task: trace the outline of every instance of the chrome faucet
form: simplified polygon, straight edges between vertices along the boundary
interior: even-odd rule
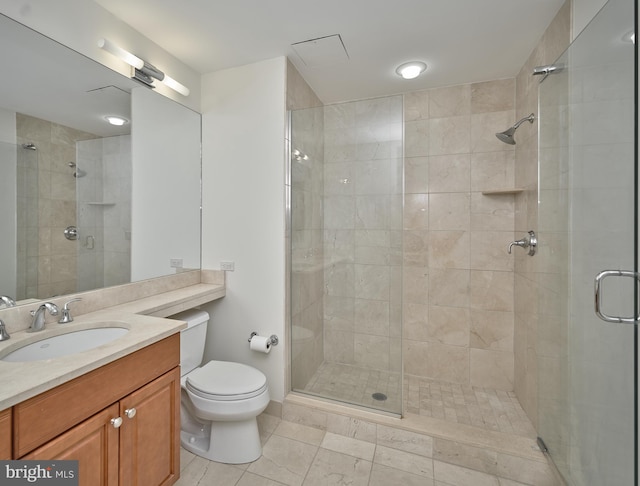
[[[529,231],[527,236],[519,240],[513,241],[508,246],[508,253],[511,254],[513,246],[517,246],[526,249],[528,248],[528,255],[532,256],[536,254],[537,241],[537,237],[534,231]]]
[[[61,318],[57,321],[62,324],[71,322],[75,319],[71,316],[71,311],[69,307],[69,304],[83,300],[80,298],[74,298],[64,304],[63,308],[61,312]]]
[[[50,302],[47,302],[39,306],[38,309],[30,311],[30,314],[34,317],[32,322],[30,326],[27,330],[27,332],[35,332],[43,330],[45,326],[45,311],[48,310],[51,315],[54,316],[58,315],[58,307],[54,304]]]
[[[0,319],[0,341],[4,341],[10,339],[10,336],[6,329],[4,322]]]
[[[0,295],[0,304],[4,304],[7,307],[14,307],[16,306],[16,302],[11,297],[3,295]]]

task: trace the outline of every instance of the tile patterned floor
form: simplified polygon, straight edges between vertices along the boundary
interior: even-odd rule
[[[279,485],[302,486],[358,485],[365,486],[412,485],[429,486],[557,486],[557,482],[550,476],[545,463],[465,446],[461,446],[455,442],[379,425],[372,437],[362,440],[303,425],[263,414],[258,418],[263,445],[263,456],[251,464],[231,465],[211,462],[185,451],[181,450],[181,477],[176,486],[274,486]],[[468,468],[459,464],[466,459]]]
[[[449,422],[465,424],[489,430],[530,437],[535,437],[535,431],[513,392],[507,392],[478,387],[439,382],[434,380],[410,376],[404,379],[404,388],[405,412],[436,418]],[[400,377],[399,373],[370,370],[354,366],[324,362],[303,391],[307,393],[396,413],[400,412]],[[371,397],[375,393],[384,393],[388,398],[382,402]]]

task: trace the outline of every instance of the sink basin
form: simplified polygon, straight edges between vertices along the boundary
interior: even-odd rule
[[[129,329],[122,327],[104,327],[102,328],[86,329],[71,332],[40,340],[23,346],[1,358],[2,361],[15,362],[26,362],[43,360],[71,355],[92,349],[101,346],[121,337],[127,333]]]

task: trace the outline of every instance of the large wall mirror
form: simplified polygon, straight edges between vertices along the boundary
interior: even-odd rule
[[[184,270],[200,268],[201,186],[201,118],[199,114],[0,14],[0,62],[4,65],[0,89],[0,293],[20,303],[173,274]],[[127,120],[122,126],[112,125],[106,119],[115,115]]]

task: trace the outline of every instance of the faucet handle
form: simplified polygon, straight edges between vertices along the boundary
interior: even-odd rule
[[[71,315],[69,305],[70,304],[74,302],[77,302],[83,300],[80,298],[73,298],[64,304],[63,308],[61,312],[62,313],[61,317],[58,322],[62,324],[63,323],[68,323],[73,321],[73,317]]]
[[[0,319],[0,341],[4,341],[10,339],[10,336],[6,329],[4,322]]]

